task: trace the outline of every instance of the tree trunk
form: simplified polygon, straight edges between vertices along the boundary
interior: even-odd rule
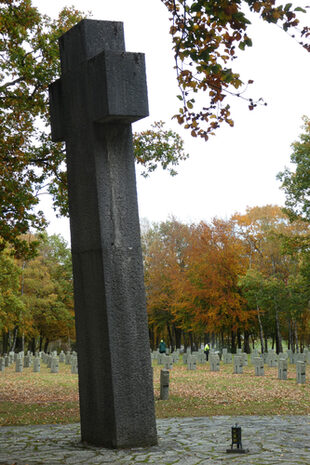
[[[169,341],[169,345],[173,352],[174,346],[174,344],[171,331],[169,324],[167,322],[167,328]]]
[[[13,351],[15,351],[17,339],[18,331],[19,328],[16,325],[13,331],[13,337],[11,349]]]
[[[36,343],[35,338],[32,338],[28,343],[28,350],[33,354],[35,354],[36,348]]]
[[[241,337],[241,333],[239,329],[237,331],[237,345],[240,350],[242,348]]]
[[[278,311],[277,307],[275,312],[276,324],[276,353],[278,354],[283,352],[282,340],[282,336],[280,330],[280,325]]]
[[[236,346],[235,335],[234,331],[231,331],[231,351],[232,353],[236,353]]]
[[[292,350],[292,337],[291,324],[291,320],[289,320],[288,325],[288,349],[291,350]]]
[[[220,347],[221,351],[223,349],[225,344],[224,341],[224,333],[222,330],[221,335],[220,343]]]
[[[154,332],[153,325],[149,325],[149,334],[150,346],[153,351],[154,349]],[[68,346],[70,347],[70,345],[68,342]],[[70,340],[70,337],[67,338]]]
[[[260,314],[260,310],[258,304],[257,305],[257,313],[259,325],[260,335],[261,351],[262,355],[265,351],[264,348],[264,333],[262,324]]]
[[[44,345],[44,351],[46,354],[48,346],[49,342],[49,339],[47,338]]]
[[[244,331],[244,342],[243,351],[248,354],[250,354],[251,350],[250,352],[250,346],[249,335],[248,331]]]
[[[264,344],[265,348],[264,352],[267,353],[268,351],[268,339],[265,334],[264,339]]]
[[[296,353],[299,353],[299,346],[298,335],[296,321],[294,323],[294,331],[295,339],[296,349]]]
[[[181,341],[182,331],[173,324],[173,328],[175,339],[175,341],[176,349],[180,349],[181,343]]]
[[[3,347],[3,353],[8,353],[8,332],[3,331],[2,333]]]
[[[193,341],[192,332],[189,332],[189,342],[190,342],[189,344],[192,352],[193,348]]]
[[[186,353],[188,345],[188,343],[187,332],[186,334],[183,330],[183,338],[184,352]]]
[[[210,346],[210,333],[204,333],[204,344],[205,346],[208,342]]]
[[[18,352],[24,351],[23,350],[22,337],[18,336],[17,335],[16,340],[15,351]]]

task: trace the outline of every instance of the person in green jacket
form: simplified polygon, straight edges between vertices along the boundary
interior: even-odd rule
[[[208,343],[207,342],[204,348],[204,352],[206,356],[206,361],[208,361],[209,352],[210,348]]]
[[[166,345],[164,341],[162,340],[161,339],[159,346],[159,353],[166,353]]]

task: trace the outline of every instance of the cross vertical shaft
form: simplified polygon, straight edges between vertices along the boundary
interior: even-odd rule
[[[84,20],[60,38],[62,77],[50,86],[50,100],[53,141],[65,140],[66,144],[69,200],[77,339],[82,441],[106,447],[127,447],[157,444],[152,377],[143,274],[131,123],[148,114],[144,60],[143,54],[125,53],[122,24],[104,21]]]

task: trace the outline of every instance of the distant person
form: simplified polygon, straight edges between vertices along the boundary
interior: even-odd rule
[[[159,353],[166,353],[166,345],[164,341],[162,340],[161,339],[159,346]]]
[[[206,361],[208,361],[209,354],[210,348],[208,343],[207,342],[204,348],[204,352],[206,356]]]

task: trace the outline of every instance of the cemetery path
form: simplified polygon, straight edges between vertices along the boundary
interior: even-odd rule
[[[217,417],[162,419],[157,421],[159,445],[148,448],[139,448],[124,450],[111,450],[82,445],[79,441],[79,425],[43,425],[0,428],[0,465],[79,465],[84,464],[101,465],[105,464],[116,465],[129,465],[143,463],[162,465],[226,465],[230,464],[265,465],[310,465],[310,416],[253,416],[235,417],[221,416]],[[230,448],[231,436],[231,429],[237,422],[242,428],[242,446],[249,449],[249,454],[227,454],[225,449]]]

